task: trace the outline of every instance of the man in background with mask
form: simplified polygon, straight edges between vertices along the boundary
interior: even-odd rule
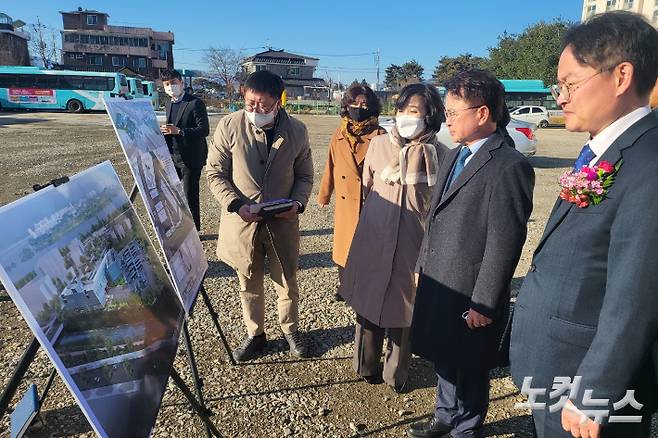
[[[534,170],[525,157],[508,144],[499,131],[506,123],[503,85],[491,73],[480,70],[470,70],[458,74],[445,84],[447,91],[445,105],[446,123],[453,141],[460,146],[440,156],[437,183],[425,225],[425,234],[416,268],[419,276],[411,328],[412,352],[434,362],[437,375],[437,394],[433,418],[429,421],[412,425],[407,434],[413,437],[438,437],[449,433],[454,438],[483,437],[483,426],[489,404],[489,370],[506,362],[502,340],[508,321],[510,293],[510,284],[526,238],[527,224],[533,205]]]
[[[217,250],[218,257],[236,270],[240,284],[241,305],[248,334],[242,345],[234,351],[235,360],[246,361],[255,357],[266,347],[266,336],[264,330],[264,285],[265,257],[269,262],[269,271],[277,293],[278,321],[292,354],[301,357],[309,357],[309,350],[298,329],[298,311],[299,295],[296,277],[299,254],[299,223],[298,214],[303,212],[312,190],[313,178],[313,166],[307,130],[304,124],[288,115],[281,105],[281,96],[284,90],[284,84],[280,77],[270,71],[257,71],[249,76],[243,85],[244,109],[228,115],[220,121],[212,139],[207,164],[207,177],[210,189],[222,207]],[[280,199],[294,200],[292,209],[266,219],[251,212],[250,205]]]
[[[170,96],[171,100],[166,106],[166,124],[159,127],[164,135],[179,177],[182,181],[187,200],[197,231],[200,231],[200,216],[199,183],[203,167],[206,161],[208,150],[206,138],[209,134],[209,123],[205,104],[202,100],[184,91],[181,75],[176,70],[163,70],[161,77],[166,94]]]

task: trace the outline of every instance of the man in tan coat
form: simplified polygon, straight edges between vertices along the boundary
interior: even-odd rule
[[[210,146],[207,164],[207,178],[211,191],[222,206],[217,252],[219,258],[236,270],[239,279],[242,309],[248,335],[244,342],[234,353],[236,360],[243,361],[251,359],[261,352],[267,343],[264,328],[264,278],[265,256],[269,262],[270,276],[276,286],[279,323],[293,355],[307,358],[309,351],[298,330],[298,308],[299,296],[296,278],[299,254],[299,213],[303,212],[311,192],[313,180],[313,166],[307,130],[303,123],[289,116],[281,106],[280,98],[285,86],[281,78],[268,71],[258,71],[248,76],[243,89],[245,109],[226,116],[219,123]],[[295,200],[293,208],[268,219],[250,212],[249,205],[279,199]]]

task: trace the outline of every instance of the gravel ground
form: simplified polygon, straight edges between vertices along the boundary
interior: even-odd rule
[[[198,304],[189,325],[200,373],[205,381],[204,394],[214,414],[213,420],[222,433],[229,437],[301,436],[306,437],[340,437],[357,436],[402,437],[409,423],[428,417],[433,406],[435,377],[429,362],[414,357],[408,393],[398,395],[385,385],[372,386],[358,380],[351,367],[354,316],[349,307],[332,300],[337,284],[337,272],[331,260],[332,209],[322,210],[315,208],[314,198],[301,220],[302,238],[299,276],[301,329],[310,335],[316,358],[296,361],[289,354],[276,321],[274,289],[268,283],[266,332],[270,342],[265,356],[251,363],[231,366],[204,304]],[[70,175],[106,159],[111,159],[128,191],[132,186],[128,168],[106,114],[0,113],[0,206],[31,193],[31,186],[64,175]],[[569,133],[562,129],[538,130],[539,143],[537,156],[530,159],[537,173],[534,210],[530,221],[528,238],[513,282],[515,290],[519,287],[558,191],[557,176],[572,163],[587,136]],[[241,318],[237,278],[232,270],[217,260],[215,253],[219,209],[202,180],[202,241],[210,265],[205,284],[230,344],[236,348],[245,334]],[[507,437],[531,437],[529,412],[514,410],[513,405],[522,399],[506,368],[494,371],[486,431],[488,436]],[[90,437],[94,433],[62,382],[57,378],[42,411],[43,424],[32,429],[31,437],[65,436]],[[30,331],[13,304],[3,292],[0,301],[0,379],[4,387],[31,336]],[[192,413],[180,391],[170,383],[154,431],[154,437],[203,437],[203,424]],[[329,116],[298,116],[309,128],[316,172],[316,194],[330,136],[338,124],[338,118]],[[41,351],[25,378],[42,388],[52,367]],[[185,353],[181,346],[175,365],[186,381],[192,382]],[[7,435],[8,419],[6,415],[0,422],[0,435]],[[215,127],[220,117],[213,116],[210,124]],[[138,211],[144,220],[144,211],[140,204]],[[25,391],[25,380],[18,391]]]

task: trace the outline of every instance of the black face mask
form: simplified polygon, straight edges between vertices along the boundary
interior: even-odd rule
[[[357,122],[361,122],[365,120],[369,117],[370,117],[370,110],[366,108],[356,107],[351,107],[351,106],[347,108],[349,117],[353,120]]]

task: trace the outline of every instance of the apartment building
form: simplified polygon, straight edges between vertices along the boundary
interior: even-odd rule
[[[108,25],[109,14],[100,11],[78,8],[77,11],[61,12],[63,21],[62,40],[62,63],[65,69],[89,71],[117,71],[127,68],[148,79],[159,79],[161,70],[174,68],[173,54],[174,34],[170,32],[156,31],[150,28]]]
[[[641,14],[647,18],[654,26],[658,26],[658,0],[584,0],[582,13],[581,17],[583,21],[591,16],[608,11],[617,10],[625,10]]]

